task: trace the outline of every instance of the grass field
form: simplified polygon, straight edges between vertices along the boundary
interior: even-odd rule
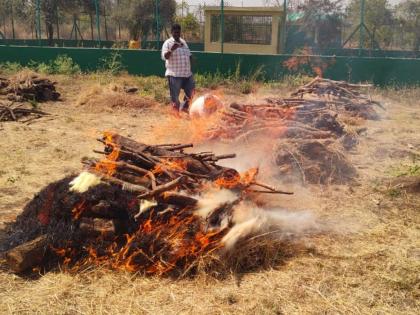
[[[379,110],[382,120],[365,122],[367,132],[355,150],[348,153],[360,176],[352,183],[345,185],[295,187],[297,193],[291,197],[280,197],[278,203],[283,208],[312,211],[321,227],[321,233],[306,236],[284,248],[277,263],[265,269],[218,278],[202,274],[190,279],[164,279],[99,269],[92,269],[75,275],[57,271],[32,280],[16,276],[4,269],[0,270],[0,314],[7,314],[418,314],[420,310],[420,245],[419,225],[420,193],[408,193],[394,185],[394,181],[407,176],[420,176],[420,88],[401,89],[372,89],[372,98],[381,102],[386,110]],[[164,79],[96,74],[92,75],[52,75],[62,95],[62,102],[38,104],[40,108],[52,114],[29,125],[18,123],[1,123],[0,128],[0,225],[15,218],[26,203],[44,186],[69,174],[76,173],[81,169],[80,158],[93,155],[92,148],[101,146],[95,139],[104,130],[112,130],[139,140],[152,143],[192,140],[187,121],[174,119],[164,104],[168,98]],[[247,84],[215,81],[207,86],[202,77],[198,94],[212,88],[227,101],[257,102],[267,96],[286,96],[303,78],[290,78],[282,82],[266,84],[258,83]],[[119,91],[122,85],[132,85],[140,87],[139,95],[127,96]]]

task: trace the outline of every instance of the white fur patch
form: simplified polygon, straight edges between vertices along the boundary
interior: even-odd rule
[[[86,192],[89,188],[93,187],[101,183],[101,178],[93,174],[85,171],[81,173],[74,179],[69,183],[70,188],[68,189],[71,191],[82,193]]]
[[[207,117],[214,113],[215,112],[223,106],[223,104],[219,97],[216,96],[211,94],[206,94],[204,95],[199,97],[194,101],[190,107],[189,114],[191,118],[202,118]]]

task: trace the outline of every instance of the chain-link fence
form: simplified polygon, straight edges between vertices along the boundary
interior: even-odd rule
[[[183,35],[194,50],[204,50],[225,52],[280,53],[375,54],[387,53],[407,51],[407,56],[418,56],[420,41],[420,0],[239,0],[48,0],[0,0],[0,42],[15,44],[23,43],[29,45],[76,46],[127,47],[129,40],[141,41],[141,48],[157,49],[170,34],[170,26],[177,21],[183,28]]]

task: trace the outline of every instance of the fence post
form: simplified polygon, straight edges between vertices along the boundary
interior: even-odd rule
[[[283,3],[283,13],[282,30],[281,34],[282,38],[282,53],[286,53],[287,37],[287,0],[284,0]]]
[[[221,12],[220,27],[221,35],[220,33],[221,45],[221,52],[223,55],[224,51],[224,0],[221,0]]]
[[[40,8],[40,0],[36,0],[36,36],[38,40],[38,45],[41,46],[41,25]]]
[[[96,19],[97,36],[97,40],[100,47],[101,40],[100,33],[100,26],[99,13],[99,9],[98,0],[94,0],[95,2]]]
[[[155,0],[155,13],[156,31],[156,49],[158,50],[161,48],[159,47],[160,41],[160,31],[159,10],[159,0]]]
[[[359,56],[361,56],[364,45],[364,29],[365,25],[364,23],[365,5],[365,0],[360,0],[360,26],[359,45]]]
[[[14,12],[13,1],[10,2],[11,14],[11,18],[12,34],[12,38],[15,39],[15,31],[14,16]]]

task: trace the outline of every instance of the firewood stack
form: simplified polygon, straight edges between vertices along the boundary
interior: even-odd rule
[[[351,84],[346,82],[329,80],[317,77],[291,94],[290,98],[267,98],[263,104],[243,104],[233,103],[219,111],[212,121],[202,123],[206,124],[205,131],[201,133],[205,142],[210,140],[243,145],[254,142],[265,141],[277,141],[273,146],[273,155],[280,168],[278,169],[282,177],[295,178],[297,173],[303,182],[318,183],[340,183],[345,182],[355,176],[356,172],[340,149],[351,150],[358,142],[358,130],[349,131],[344,121],[349,118],[370,119],[379,119],[374,107],[380,105],[360,90],[371,86],[366,84]]]
[[[236,156],[232,155],[216,155],[211,152],[189,153],[183,151],[192,144],[179,144],[147,145],[113,133],[105,133],[104,138],[98,140],[104,144],[104,151],[94,151],[106,156],[102,159],[83,159],[86,170],[77,177],[70,177],[48,185],[29,203],[8,232],[9,238],[5,244],[0,244],[0,249],[7,250],[6,259],[9,267],[17,273],[36,267],[47,270],[60,264],[68,270],[75,271],[93,265],[101,265],[114,269],[121,269],[149,274],[168,275],[181,275],[194,272],[201,259],[223,249],[223,239],[234,225],[232,219],[234,208],[257,193],[291,193],[281,191],[257,181],[257,168],[240,175],[236,170],[218,165],[217,161]],[[213,207],[205,208],[203,197],[210,192]],[[218,193],[227,191],[230,198],[217,200]]]
[[[50,101],[55,101],[59,99],[60,95],[56,90],[55,86],[57,82],[53,82],[46,78],[42,78],[36,74],[31,74],[31,75],[19,77],[8,79],[0,78],[0,95],[6,95],[7,99],[11,101],[15,101],[19,102],[26,101],[35,101],[39,102]]]
[[[379,115],[373,110],[372,105],[381,105],[359,91],[362,88],[370,87],[370,85],[362,85],[324,79],[318,77],[291,94],[291,98],[267,98],[263,104],[243,104],[233,103],[220,111],[218,119],[214,125],[210,126],[204,136],[205,140],[219,139],[232,142],[247,140],[255,136],[264,135],[273,137],[319,139],[338,137],[344,135],[344,127],[336,118],[341,115],[359,116],[368,119],[377,119]]]
[[[8,104],[4,104],[0,102],[0,122],[11,121],[20,121],[24,123],[28,123],[38,118],[48,115],[49,114],[45,112],[24,104],[22,103],[16,104],[12,102]],[[23,120],[22,118],[27,118]]]

